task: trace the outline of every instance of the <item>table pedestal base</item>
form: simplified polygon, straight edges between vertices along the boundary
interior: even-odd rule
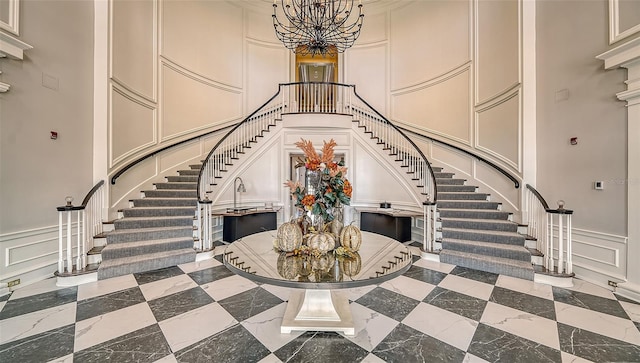
[[[327,331],[342,332],[346,335],[355,336],[355,329],[348,299],[344,296],[336,292],[329,290],[305,290],[303,291],[295,291],[291,293],[281,326],[281,333],[289,333],[294,330],[299,331]]]

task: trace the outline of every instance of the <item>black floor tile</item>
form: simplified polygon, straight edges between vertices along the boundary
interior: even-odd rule
[[[76,317],[76,321],[80,321],[114,311],[144,302],[146,301],[139,287],[138,286],[128,289],[79,301],[77,302]]]
[[[403,324],[399,324],[376,348],[372,350],[372,353],[386,362],[448,362],[463,362],[465,356],[465,352],[459,349],[407,326]]]
[[[593,295],[557,287],[552,288],[554,299],[556,301],[571,305],[576,306],[611,315],[625,319],[629,319],[628,315],[617,300],[609,299]]]
[[[631,303],[638,305],[640,305],[640,302],[636,301],[630,299],[617,294],[614,294],[616,298],[620,301]]]
[[[532,341],[489,326],[484,324],[480,323],[475,333],[471,343],[467,351],[476,356],[491,362],[517,363],[544,362],[562,362],[560,351]]]
[[[274,355],[284,362],[360,362],[368,355],[367,351],[337,333],[329,332],[305,332],[281,348],[274,352]]]
[[[271,353],[269,350],[249,332],[239,324],[238,324],[226,330],[198,342],[179,351],[174,354],[177,362],[206,362],[225,363],[229,362],[246,363],[258,362]]]
[[[157,324],[149,326],[86,349],[79,352],[74,353],[74,362],[108,362],[108,361],[121,363],[132,362],[154,362],[172,353],[170,348],[161,330]]]
[[[376,287],[376,288],[356,300],[357,303],[389,317],[397,321],[402,321],[419,303],[419,301],[380,287]]]
[[[237,320],[240,322],[282,303],[282,300],[269,292],[260,287],[257,287],[252,289],[221,300],[219,304]]]
[[[596,362],[640,362],[640,346],[628,343],[564,324],[558,322],[558,330],[561,350],[579,357]]]
[[[159,322],[214,302],[215,300],[199,287],[196,287],[191,289],[163,297],[148,302],[148,303],[157,321]]]
[[[0,362],[45,362],[59,358],[73,353],[75,336],[75,324],[71,324],[63,327],[0,345]]]
[[[530,295],[495,286],[492,291],[492,294],[489,301],[540,316],[552,320],[556,320],[555,308],[554,301]]]
[[[75,302],[77,297],[77,286],[66,288],[16,299],[10,300],[6,303],[0,314],[0,320],[1,320],[45,309],[63,305],[68,303]]]
[[[192,272],[188,274],[198,285],[206,284],[214,281],[234,275],[235,274],[224,266],[217,266],[212,268]]]
[[[424,302],[443,309],[468,318],[477,321],[481,318],[487,303],[487,301],[479,299],[453,291],[445,289],[436,286],[423,301]]]
[[[499,275],[494,273],[476,270],[464,267],[456,266],[450,273],[450,274],[470,279],[488,284],[495,285],[496,282]]]
[[[404,276],[416,279],[417,280],[429,283],[435,285],[439,284],[447,275],[447,274],[441,272],[428,269],[416,266],[411,266],[408,271],[404,273]]]
[[[168,278],[185,274],[178,266],[173,266],[157,270],[147,272],[137,273],[133,274],[135,278],[139,285],[157,281]]]
[[[8,294],[1,296],[0,297],[0,302],[6,301],[10,298],[11,294],[12,293],[8,293]]]

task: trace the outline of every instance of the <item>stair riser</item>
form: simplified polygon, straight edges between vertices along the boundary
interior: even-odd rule
[[[459,243],[454,243],[447,241],[445,238],[442,242],[443,248],[452,250],[483,255],[510,259],[522,261],[531,261],[531,255],[528,251],[524,250],[520,252],[508,250],[497,248],[492,248],[488,246],[480,246],[470,245]]]
[[[458,193],[440,192],[439,190],[438,197],[439,200],[475,200],[488,201],[488,194],[471,192],[467,193]]]
[[[501,235],[473,233],[472,231],[454,231],[446,229],[443,229],[443,239],[456,239],[476,241],[489,242],[502,244],[506,244],[518,246],[524,246],[525,241],[524,237],[516,236],[505,236]]]
[[[197,199],[174,199],[168,198],[166,199],[136,199],[132,201],[134,207],[153,207],[158,206],[162,207],[179,206],[197,206]]]
[[[442,218],[460,218],[483,219],[489,219],[508,220],[509,216],[509,212],[491,211],[477,211],[479,212],[471,211],[443,210],[439,210],[439,216]]]
[[[156,228],[176,226],[193,226],[194,223],[193,218],[177,218],[175,219],[157,219],[139,220],[121,219],[114,222],[117,230],[129,229],[148,228]]]
[[[157,190],[158,189],[172,189],[174,190],[179,189],[192,190],[196,190],[197,188],[197,183],[191,183],[169,182],[167,183],[156,183],[154,184]]]
[[[195,251],[191,254],[185,254],[173,256],[167,258],[148,260],[126,265],[102,267],[98,270],[98,280],[129,274],[160,269],[181,264],[195,261]]]
[[[438,200],[438,207],[442,208],[461,209],[477,209],[496,210],[500,207],[500,203],[496,202],[471,201],[456,201],[442,200]]]
[[[477,188],[476,186],[464,185],[450,185],[440,184],[442,185],[438,185],[438,193],[455,192],[475,192]]]
[[[116,243],[140,241],[147,240],[154,240],[158,239],[171,238],[188,237],[193,236],[193,230],[190,228],[179,229],[162,231],[146,231],[144,232],[140,231],[136,232],[111,234],[107,235],[107,245]]]
[[[487,264],[482,261],[479,261],[474,259],[470,259],[458,256],[451,256],[444,254],[440,254],[440,262],[452,264],[463,267],[485,271],[529,280],[533,280],[534,276],[533,269],[529,270],[511,266],[507,266],[499,264]]]
[[[198,175],[193,176],[187,175],[185,176],[167,176],[166,178],[168,182],[190,182],[197,183],[198,179]]]
[[[121,212],[123,217],[147,217],[170,216],[195,216],[196,209],[181,209],[166,208],[158,209],[145,209],[134,208],[130,209],[125,209]]]
[[[143,255],[153,253],[168,251],[186,248],[193,248],[194,244],[193,239],[186,239],[183,241],[177,241],[166,243],[159,243],[132,248],[106,248],[102,253],[103,260],[107,260],[128,257]]]
[[[197,190],[170,190],[158,189],[156,190],[148,190],[143,192],[145,197],[152,198],[197,198]]]
[[[463,185],[465,182],[465,180],[463,179],[443,178],[439,178],[441,179],[436,179],[436,185],[440,186],[441,185]]]
[[[442,227],[447,228],[471,229],[478,230],[488,230],[510,232],[517,232],[517,224],[513,223],[500,223],[488,221],[462,221],[442,220]]]

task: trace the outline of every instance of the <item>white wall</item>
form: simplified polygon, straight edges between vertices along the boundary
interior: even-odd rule
[[[93,3],[89,1],[21,1],[20,17],[20,40],[34,46],[25,53],[24,60],[0,59],[2,81],[12,85],[8,93],[0,93],[0,239],[1,282],[5,282],[21,275],[22,283],[54,271],[50,266],[57,262],[57,206],[65,205],[64,198],[68,195],[74,197],[74,204],[78,204],[93,185],[92,173],[93,61]],[[50,140],[50,131],[58,131],[58,140]],[[38,269],[44,267],[44,272]]]

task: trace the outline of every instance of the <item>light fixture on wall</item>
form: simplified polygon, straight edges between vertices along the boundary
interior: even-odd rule
[[[241,178],[237,176],[234,180],[234,211],[238,209],[237,204],[237,193],[242,193],[246,192],[246,189],[244,184]],[[238,186],[237,183],[239,180],[240,184]]]
[[[334,56],[339,52],[343,52],[352,46],[360,33],[364,17],[362,4],[360,0],[358,6],[354,5],[354,0],[280,0],[283,14],[285,18],[283,23],[278,17],[278,7],[277,0],[274,0],[272,18],[277,37],[289,49],[298,54],[315,56],[317,54]],[[357,18],[353,11],[354,7],[358,8]]]

